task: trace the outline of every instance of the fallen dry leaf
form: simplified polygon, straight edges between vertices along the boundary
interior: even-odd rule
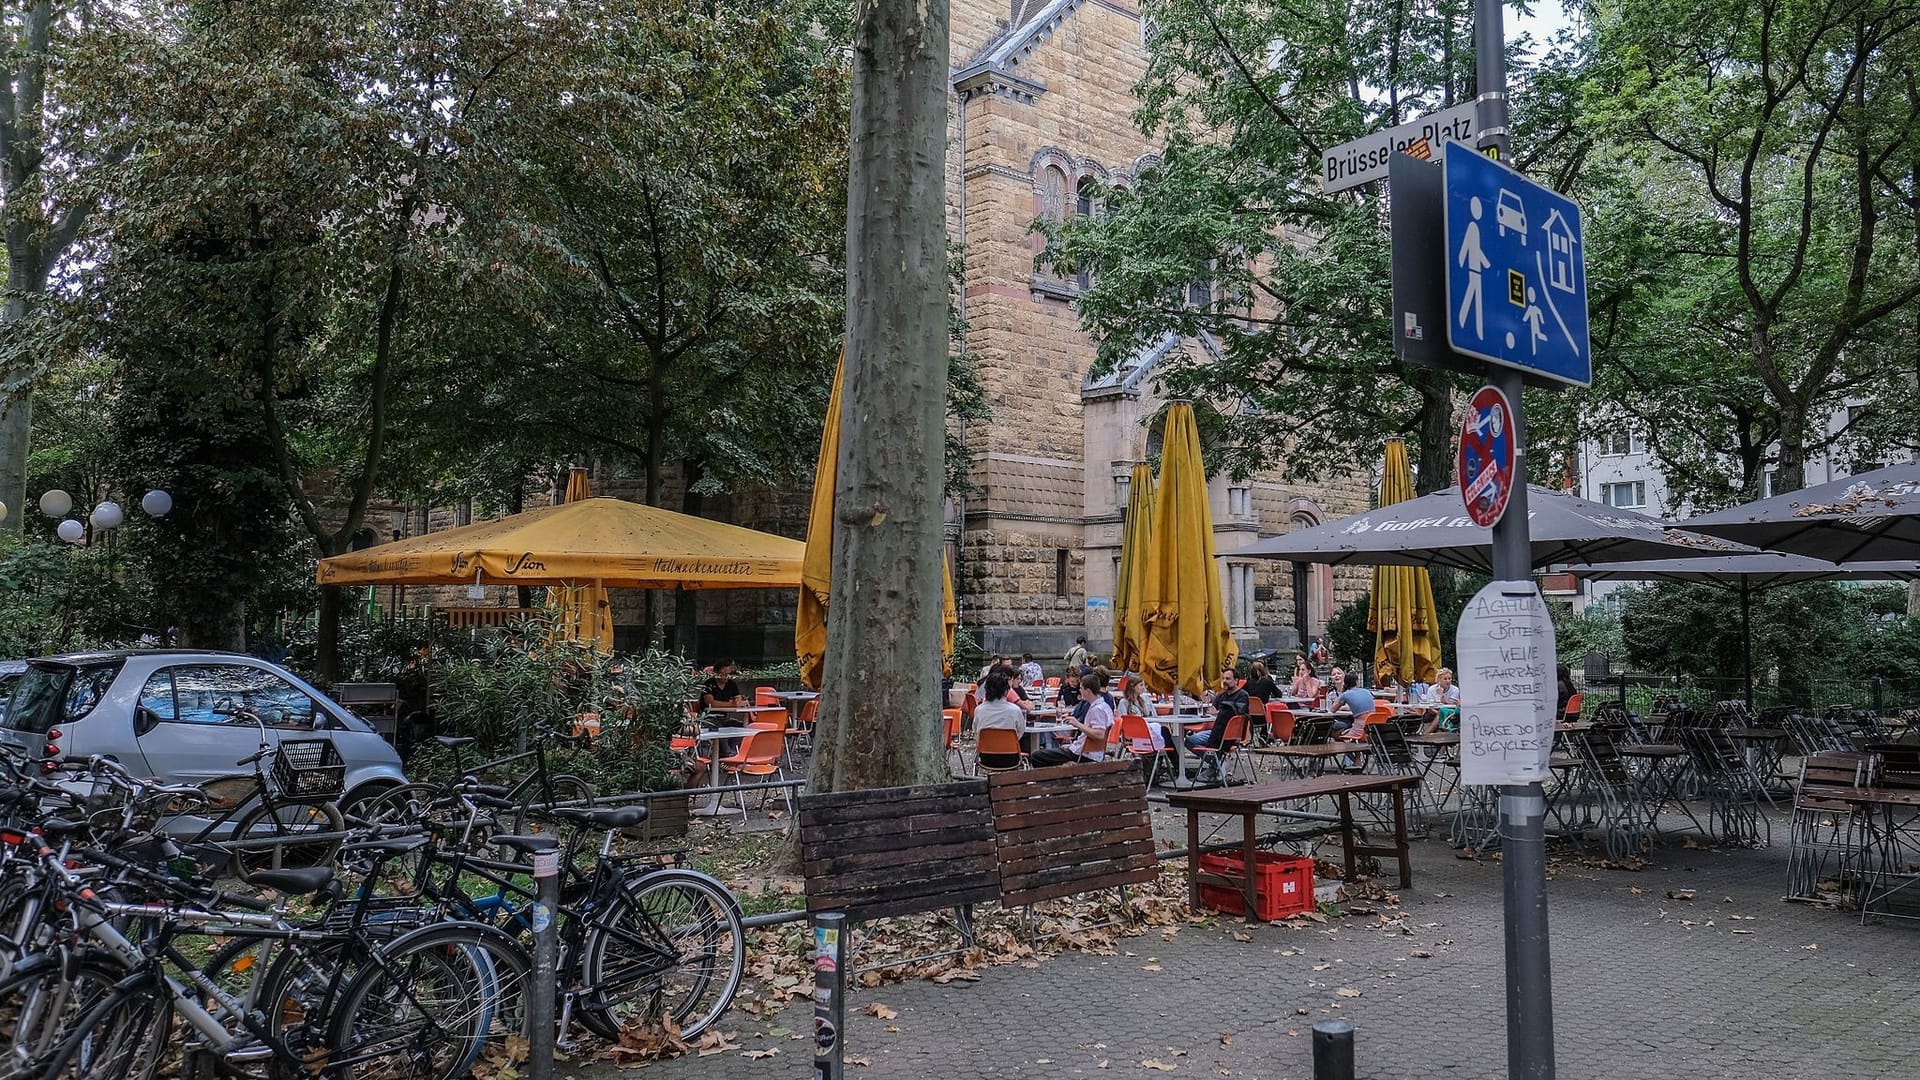
[[[848,1056],[844,1059],[846,1064],[864,1067],[869,1067],[873,1064],[871,1058],[863,1056]]]
[[[1691,889],[1671,889],[1666,891],[1667,898],[1680,901],[1693,901],[1695,898],[1695,891]]]
[[[980,981],[981,975],[977,970],[957,968],[953,968],[932,977],[932,981],[937,984],[948,984],[956,981],[975,982]]]
[[[750,1060],[760,1060],[776,1056],[780,1052],[778,1048],[768,1048],[766,1049],[758,1049],[745,1051],[742,1056]]]
[[[866,1005],[863,1011],[868,1015],[885,1020],[895,1019],[898,1014],[894,1009],[882,1003],[876,1002]]]
[[[1362,996],[1362,992],[1357,989],[1349,987],[1343,987],[1336,990],[1336,995],[1343,998],[1357,998]]]
[[[1144,1060],[1140,1063],[1142,1067],[1147,1069],[1166,1072],[1171,1072],[1176,1071],[1176,1066],[1161,1061],[1156,1058],[1152,1058]]]

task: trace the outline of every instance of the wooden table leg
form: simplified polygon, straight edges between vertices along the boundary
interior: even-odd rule
[[[1341,813],[1341,829],[1343,848],[1344,874],[1346,883],[1350,885],[1356,880],[1356,866],[1354,824],[1351,808],[1351,793],[1342,790],[1339,794]]]
[[[1405,785],[1394,788],[1395,816],[1395,835],[1400,875],[1400,888],[1405,889],[1411,888],[1411,866],[1405,802],[1405,798],[1408,789]]]
[[[1256,838],[1256,811],[1243,814],[1243,833],[1242,854],[1244,861],[1244,880],[1245,916],[1248,921],[1256,921],[1259,917],[1257,913]]]
[[[1200,899],[1197,879],[1200,850],[1199,810],[1189,807],[1187,812],[1188,816],[1188,830],[1189,898],[1190,910],[1196,912],[1200,911]]]

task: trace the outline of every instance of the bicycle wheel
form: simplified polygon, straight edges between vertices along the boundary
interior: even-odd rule
[[[61,1038],[77,1027],[79,1019],[104,998],[127,973],[124,967],[109,962],[105,957],[85,956],[75,960],[60,954],[41,954],[22,960],[0,984],[0,1080],[23,1080],[40,1075],[57,1049]]]
[[[152,1080],[166,1060],[173,1018],[171,1001],[163,984],[148,975],[122,982],[84,1015],[62,1039],[41,1076],[49,1080]]]
[[[530,963],[525,952],[500,930],[477,923],[441,923],[400,937],[360,970],[343,993],[328,1037],[330,1074],[338,1080],[448,1080],[468,1074],[494,1041],[522,1033],[524,1026],[524,991]]]
[[[329,865],[340,845],[337,835],[345,829],[344,818],[335,803],[325,801],[291,801],[268,805],[263,803],[246,812],[235,825],[231,840],[280,839],[284,841],[268,846],[235,849],[235,860],[243,874],[271,869],[300,868]],[[335,838],[302,842],[291,840],[303,834],[335,834]]]
[[[656,1025],[670,1018],[683,1037],[694,1037],[720,1017],[730,1005],[740,983],[745,955],[744,931],[737,902],[720,882],[691,870],[667,869],[646,873],[629,884],[617,902],[589,927],[584,945],[581,975],[584,986],[576,1008],[583,1023],[602,1038],[616,1038],[620,1030],[636,1023]]]
[[[376,796],[361,803],[356,816],[371,824],[410,826],[425,824],[445,824],[453,822],[459,815],[459,808],[446,787],[436,783],[414,782],[387,789]]]
[[[512,828],[515,833],[525,834],[530,830],[538,832],[552,827],[550,818],[545,811],[553,805],[570,803],[591,804],[594,795],[591,785],[581,777],[569,774],[559,774],[549,777],[548,788],[552,797],[545,797],[537,783],[529,787],[512,817]]]

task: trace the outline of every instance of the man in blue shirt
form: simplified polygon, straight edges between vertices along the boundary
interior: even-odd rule
[[[1363,725],[1365,717],[1374,711],[1376,704],[1374,697],[1368,689],[1362,686],[1358,671],[1350,671],[1345,674],[1344,688],[1333,711],[1351,713],[1350,717],[1343,722],[1336,717],[1334,730],[1338,734],[1358,733],[1359,726]]]

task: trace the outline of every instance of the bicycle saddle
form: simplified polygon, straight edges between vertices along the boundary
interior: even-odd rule
[[[292,895],[306,895],[317,894],[327,890],[334,880],[334,871],[329,867],[306,867],[259,871],[248,875],[245,879],[249,884],[278,891]]]
[[[525,855],[557,850],[558,846],[558,839],[551,835],[497,835],[490,838],[493,844]]]
[[[469,745],[476,741],[473,737],[437,735],[433,739],[441,745],[450,749]]]
[[[554,818],[594,828],[607,829],[625,828],[637,825],[648,817],[648,806],[641,804],[623,807],[601,808],[555,808],[547,812]]]

